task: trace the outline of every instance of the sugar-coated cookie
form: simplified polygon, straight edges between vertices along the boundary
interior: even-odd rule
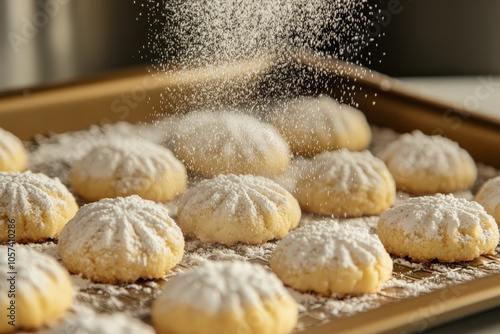
[[[380,216],[377,228],[377,233],[388,252],[401,257],[407,256],[415,261],[425,262],[436,259],[441,262],[469,261],[483,254],[493,254],[499,241],[499,234],[498,227],[493,217],[488,214],[480,204],[450,195],[437,194],[437,195],[410,198],[388,210]]]
[[[162,291],[152,307],[152,318],[153,324],[158,334],[205,334],[236,333],[269,334],[283,334],[291,332],[297,323],[298,311],[297,304],[284,287],[281,281],[273,274],[268,272],[261,266],[245,262],[207,262],[201,265],[175,277],[166,282]]]
[[[52,257],[38,252],[26,246],[10,246],[0,246],[0,302],[2,313],[0,320],[0,333],[10,333],[16,330],[35,330],[45,325],[51,324],[63,316],[64,312],[69,308],[73,299],[73,290],[68,272]]]
[[[469,189],[475,182],[477,175],[476,165],[470,155],[455,142],[441,136],[428,136],[419,131],[414,131],[403,135],[380,150],[377,154],[387,165],[396,182],[397,189],[419,195],[441,193],[449,193]]]
[[[27,161],[27,154],[23,144],[20,139],[13,134],[7,131],[0,128],[0,171],[23,171],[26,169]]]
[[[370,234],[368,230],[363,228],[342,224],[332,220],[326,220],[304,226],[292,232],[280,241],[270,259],[270,267],[285,284],[300,291],[313,291],[322,295],[339,294],[337,295],[372,293],[379,291],[383,283],[390,279],[393,267],[392,260],[376,235]]]
[[[290,162],[290,153],[288,145],[275,128],[268,124],[262,122],[251,116],[232,112],[223,112],[217,113],[204,111],[189,113],[178,122],[175,131],[176,135],[171,144],[174,152],[189,169],[198,174],[205,177],[212,177],[222,174],[250,174],[266,176],[271,176],[283,172]]]
[[[281,134],[288,142],[293,153],[305,156],[311,156],[322,152],[344,148],[354,151],[363,150],[367,148],[371,140],[371,130],[363,113],[357,109],[347,105],[339,103],[331,97],[325,96],[318,97],[302,97],[281,103],[269,114],[268,121],[276,127]]]
[[[500,226],[500,177],[497,177],[490,179],[483,184],[473,199],[483,206],[488,213],[494,217],[498,225]]]
[[[65,227],[59,237],[58,250],[64,265],[70,272],[83,275],[93,281],[107,283],[133,282],[139,279],[161,278],[182,259],[184,248],[184,240],[181,230],[168,215],[168,210],[164,207],[151,201],[133,195],[123,198],[105,199],[83,206],[72,220]]]
[[[73,195],[68,190],[57,178],[49,178],[45,174],[26,172],[0,172],[0,242],[6,242],[13,239],[17,242],[38,242],[57,237],[64,226],[77,212],[78,206]]]
[[[384,163],[368,151],[358,152],[351,152],[343,148],[342,150],[321,153],[310,160],[309,166],[305,166],[297,181],[295,195],[304,211],[319,214],[347,217],[355,217],[367,215],[376,215],[386,210],[394,203],[396,190],[393,178]]]
[[[56,328],[55,329],[55,333],[68,334],[155,334],[153,327],[149,326],[139,319],[128,316],[123,313],[113,313],[109,314],[103,314],[83,316],[68,320]]]
[[[289,192],[272,180],[260,176],[223,174],[211,179],[205,180],[187,191],[180,199],[177,214],[177,222],[186,236],[194,236],[205,242],[217,242],[229,245],[239,242],[257,244],[276,238],[281,238],[297,226],[301,216],[301,211],[296,199]]]
[[[97,145],[71,167],[71,182],[73,189],[87,201],[94,201],[104,198],[123,197],[136,194],[145,199],[161,202],[172,200],[186,189],[187,176],[185,167],[169,150],[162,146],[139,138],[115,138]]]

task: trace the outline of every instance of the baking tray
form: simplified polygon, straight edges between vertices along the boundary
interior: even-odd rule
[[[403,132],[419,129],[428,134],[442,134],[460,143],[477,161],[500,168],[500,156],[495,154],[500,143],[500,124],[497,120],[483,116],[471,110],[461,109],[414,93],[396,80],[338,60],[323,58],[304,53],[295,53],[285,62],[269,58],[244,60],[221,66],[177,71],[151,76],[144,67],[122,73],[73,84],[14,93],[0,97],[0,126],[27,140],[40,133],[55,133],[83,129],[92,124],[103,124],[124,120],[128,122],[150,121],[155,119],[159,112],[172,113],[175,103],[162,104],[167,92],[169,101],[178,101],[184,112],[200,106],[197,97],[202,86],[204,95],[212,95],[215,103],[231,103],[236,100],[232,94],[238,95],[238,102],[246,104],[270,98],[278,98],[293,94],[330,94],[345,102],[354,104],[366,114],[370,123]],[[437,324],[500,305],[500,273],[488,271],[488,263],[500,263],[499,255],[484,257],[472,264],[457,264],[457,270],[473,265],[486,276],[456,286],[452,289],[441,289],[414,297],[400,298],[395,294],[386,293],[384,302],[376,308],[368,311],[333,319],[318,316],[319,312],[302,312],[301,323],[307,323],[303,333],[328,333],[335,332],[352,333],[418,331]],[[432,271],[432,267],[407,267],[402,263],[397,265],[401,278],[409,280],[439,278],[439,272]],[[254,87],[249,95],[248,85]]]

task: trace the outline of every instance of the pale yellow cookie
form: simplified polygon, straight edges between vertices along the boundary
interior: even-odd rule
[[[355,217],[367,215],[376,215],[386,210],[394,203],[396,190],[393,178],[384,163],[367,151],[359,152],[353,152],[343,149],[338,151],[325,152],[316,156],[310,161],[308,166],[304,166],[304,171],[298,176],[295,195],[304,211],[319,214],[347,217]]]
[[[83,206],[76,215],[65,227],[59,236],[58,249],[63,264],[70,272],[83,275],[93,281],[107,283],[133,282],[139,279],[161,278],[182,259],[184,248],[184,241],[181,230],[168,215],[168,210],[164,207],[151,201],[133,195],[123,198],[105,199]]]
[[[171,279],[165,283],[163,290],[153,304],[151,313],[153,324],[158,334],[210,334],[233,333],[271,334],[283,334],[291,332],[297,323],[298,313],[297,304],[284,287],[281,281],[273,274],[268,272],[261,266],[245,262],[207,262]]]
[[[477,175],[476,165],[470,155],[455,142],[441,136],[428,136],[419,131],[414,131],[410,134],[404,134],[381,150],[377,154],[386,164],[394,178],[398,189],[415,194],[422,194],[449,193],[469,189],[475,182]]]
[[[229,245],[239,242],[254,244],[259,244],[272,239],[281,238],[297,226],[301,216],[301,211],[296,199],[289,192],[272,180],[263,177],[250,175],[235,175],[229,174],[206,180],[191,188],[182,196],[179,202],[177,216],[178,223],[185,235],[194,236],[204,242],[217,242]]]
[[[197,174],[206,177],[212,177],[222,174],[250,174],[266,176],[270,176],[284,172],[290,161],[290,153],[288,145],[275,128],[268,124],[262,122],[251,116],[230,112],[223,112],[217,113],[204,111],[189,113],[178,122],[175,131],[176,135],[171,144],[174,152],[188,168]]]
[[[13,239],[17,242],[38,242],[56,238],[65,225],[75,214],[78,208],[75,198],[57,178],[50,178],[43,174],[36,174],[28,171],[23,173],[17,172],[0,172],[0,242],[6,242]]]
[[[484,183],[473,199],[483,206],[488,213],[494,217],[498,225],[500,226],[500,177],[496,177],[491,179]]]
[[[270,260],[270,267],[285,284],[300,291],[313,291],[322,295],[338,294],[343,295],[349,294],[372,293],[379,291],[383,283],[390,279],[392,273],[393,265],[391,258],[376,235],[370,234],[367,229],[346,225],[331,220],[309,224],[292,232],[279,242]]]
[[[437,195],[410,198],[388,210],[380,216],[377,228],[377,233],[388,252],[401,257],[407,256],[415,261],[425,262],[436,259],[441,262],[469,261],[484,254],[494,254],[495,248],[499,242],[499,231],[494,219],[478,203],[450,195],[437,194]]]
[[[75,191],[87,201],[96,201],[102,198],[122,197],[137,194],[142,198],[160,202],[168,201],[173,199],[185,190],[187,181],[187,175],[184,165],[167,149],[157,144],[138,138],[114,138],[96,146],[72,166],[71,173],[71,184]]]
[[[0,128],[0,171],[23,171],[26,169],[27,161],[27,154],[23,144],[20,139],[11,133]]]
[[[69,308],[73,299],[73,290],[68,272],[53,258],[24,246],[0,246],[0,302],[2,316],[0,320],[0,333],[9,333],[19,330],[35,330],[45,325],[51,324],[63,316],[64,312]]]
[[[278,105],[268,118],[269,122],[274,125],[289,144],[293,153],[305,156],[312,156],[321,152],[345,148],[354,151],[365,150],[371,142],[371,130],[363,113],[357,109],[340,103],[328,96],[304,97],[287,101]]]

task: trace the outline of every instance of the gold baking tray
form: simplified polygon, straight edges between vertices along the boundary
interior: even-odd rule
[[[497,150],[500,143],[500,121],[477,114],[471,110],[457,108],[442,102],[414,93],[396,80],[341,61],[322,58],[303,53],[296,53],[286,62],[276,61],[272,58],[243,60],[227,65],[170,72],[152,77],[144,67],[92,80],[56,87],[10,93],[0,96],[0,126],[26,140],[40,133],[73,131],[86,128],[90,125],[121,121],[136,122],[153,120],[159,112],[172,113],[175,103],[161,103],[165,99],[176,103],[185,111],[198,107],[197,97],[201,86],[205,95],[212,95],[217,103],[234,102],[233,94],[237,94],[240,103],[253,103],[264,97],[278,98],[291,93],[296,94],[330,94],[345,102],[354,104],[366,114],[370,123],[403,132],[419,129],[428,134],[442,134],[458,142],[478,161],[499,168],[500,160]],[[304,329],[304,333],[329,333],[333,332],[354,333],[416,331],[444,322],[500,305],[500,274],[495,274],[458,285],[452,290],[442,289],[415,297],[388,303],[372,310],[341,318]],[[290,79],[300,77],[304,78],[298,82]],[[250,85],[256,89],[244,91]],[[500,261],[497,255],[491,261]]]

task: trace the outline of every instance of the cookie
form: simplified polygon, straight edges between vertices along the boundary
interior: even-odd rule
[[[281,238],[297,226],[301,216],[301,210],[295,198],[282,187],[272,180],[263,177],[250,175],[230,175],[220,175],[213,179],[204,180],[186,192],[179,200],[177,216],[178,223],[185,235],[194,236],[204,242],[216,242],[230,245],[239,242],[253,244],[259,244],[272,239]]]
[[[381,150],[377,154],[386,164],[394,178],[398,189],[410,193],[420,195],[440,193],[449,193],[469,189],[475,182],[477,175],[476,165],[470,155],[455,142],[441,136],[428,136],[419,131],[414,131],[410,134],[404,134]]]
[[[251,116],[232,112],[213,112],[204,111],[190,113],[183,117],[177,124],[175,131],[176,135],[171,144],[174,152],[186,166],[195,173],[208,178],[223,174],[251,174],[265,176],[270,176],[284,172],[290,161],[290,153],[288,145],[275,128],[268,124],[262,122]]]
[[[410,198],[388,210],[380,216],[377,228],[377,233],[388,252],[401,257],[409,256],[413,261],[426,262],[436,259],[441,262],[470,261],[484,254],[493,254],[499,241],[499,234],[498,227],[493,217],[488,214],[478,203],[461,198],[457,198],[452,195],[437,194],[437,195]]]
[[[0,242],[11,240],[22,243],[31,242],[38,242],[56,238],[65,225],[77,212],[78,206],[73,195],[68,190],[57,178],[49,178],[45,174],[26,172],[0,172]]]
[[[263,334],[290,333],[297,323],[298,311],[296,302],[288,293],[279,279],[273,274],[268,272],[261,266],[244,262],[207,262],[197,267],[192,269],[171,279],[165,283],[163,290],[153,304],[152,309],[152,320],[157,333],[194,334],[246,333]]]
[[[474,200],[481,204],[490,215],[494,217],[498,225],[500,226],[500,177],[496,177],[491,179],[490,179],[483,184],[475,196]]]
[[[185,167],[169,150],[160,145],[138,138],[115,138],[97,145],[71,167],[71,183],[73,188],[81,197],[90,202],[105,198],[124,197],[135,194],[143,198],[159,202],[165,202],[173,199],[185,190],[187,181],[187,176]]]
[[[347,217],[356,217],[368,215],[376,215],[386,210],[394,203],[396,190],[393,178],[384,163],[367,151],[359,152],[353,152],[343,149],[338,151],[324,152],[314,157],[304,169],[297,179],[295,196],[303,210],[311,213]]]
[[[76,215],[64,228],[59,237],[58,250],[64,265],[71,273],[79,274],[93,281],[112,284],[123,282],[134,282],[141,278],[146,279],[161,278],[182,259],[184,248],[184,241],[181,230],[169,216],[167,209],[151,201],[133,195],[123,198],[105,199],[83,206]]]
[[[345,148],[352,151],[366,150],[371,140],[371,130],[363,113],[357,109],[340,103],[328,96],[320,96],[318,97],[303,97],[287,101],[278,105],[268,116],[268,121],[277,128],[280,133],[288,142],[293,153],[305,156],[312,156],[322,152]]]
[[[10,172],[18,171],[20,172],[26,170],[27,160],[27,154],[23,144],[20,139],[13,134],[7,131],[0,128],[0,171],[12,171]]]
[[[0,320],[0,333],[9,333],[19,329],[30,331],[52,323],[63,316],[65,312],[71,305],[73,298],[73,291],[69,274],[55,259],[25,246],[17,246],[13,247],[9,246],[0,246],[0,279],[2,283],[0,287],[0,306],[2,310],[2,316]]]
[[[286,285],[303,292],[312,291],[322,295],[339,294],[337,295],[372,293],[379,291],[383,283],[387,281],[391,276],[393,265],[391,258],[376,235],[370,234],[367,229],[346,225],[331,220],[309,224],[292,232],[279,242],[270,259],[270,267]]]

